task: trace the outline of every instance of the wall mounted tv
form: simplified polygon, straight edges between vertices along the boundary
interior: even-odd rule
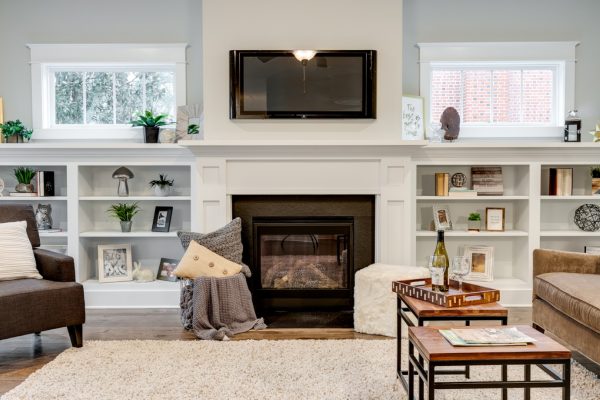
[[[324,50],[308,51],[308,56],[292,50],[231,50],[230,55],[230,119],[265,119],[280,118],[295,119],[318,118],[356,118],[375,119],[376,50]]]

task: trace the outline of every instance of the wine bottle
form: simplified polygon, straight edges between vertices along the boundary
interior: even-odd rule
[[[449,260],[444,241],[444,230],[437,230],[437,241],[432,262],[432,268],[443,268],[444,270],[443,274],[437,274],[436,278],[432,273],[432,289],[435,291],[447,292],[449,289],[449,281],[448,274],[449,264]]]

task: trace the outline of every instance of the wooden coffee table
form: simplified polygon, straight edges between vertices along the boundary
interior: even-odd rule
[[[409,399],[414,398],[414,371],[419,377],[419,381],[421,388],[426,384],[428,388],[428,400],[434,400],[436,389],[480,389],[497,388],[502,389],[502,398],[507,400],[507,389],[512,388],[524,388],[525,400],[530,400],[530,388],[562,388],[562,400],[570,399],[570,365],[571,353],[568,349],[531,327],[519,324],[516,328],[537,341],[526,346],[498,346],[464,347],[452,346],[439,332],[440,327],[409,327],[409,355],[408,388]],[[435,382],[435,376],[440,373],[435,368],[442,366],[462,366],[465,365],[503,365],[500,381],[479,381]],[[517,381],[508,381],[506,365],[524,365],[524,379]],[[550,376],[553,380],[531,380],[531,365],[536,365]],[[563,366],[562,377],[544,364],[559,364]],[[419,400],[424,399],[423,393],[419,392]],[[419,357],[414,356],[415,349],[418,353]],[[475,329],[481,327],[472,327],[468,329]]]
[[[504,307],[497,303],[490,303],[471,306],[451,308],[444,307],[401,294],[398,294],[397,305],[397,374],[404,388],[408,391],[408,382],[405,377],[409,374],[408,370],[401,370],[402,328],[402,320],[406,323],[409,328],[415,326],[413,319],[416,320],[417,326],[422,326],[429,321],[463,321],[467,327],[471,321],[498,321],[502,325],[507,325],[508,310]],[[437,372],[440,374],[463,374],[468,379],[471,372],[467,364],[464,369],[458,370],[446,370]],[[419,392],[422,396],[423,390],[423,385],[419,385]]]

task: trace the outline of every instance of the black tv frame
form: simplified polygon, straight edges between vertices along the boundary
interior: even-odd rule
[[[243,56],[289,56],[294,57],[293,50],[233,50],[229,51],[230,65],[230,119],[376,119],[376,50],[316,50],[317,54],[333,57],[337,56],[358,55],[362,56],[363,62],[363,106],[361,111],[305,111],[301,110],[293,111],[243,111],[243,97],[241,91],[240,78],[243,74],[243,67],[242,60]]]

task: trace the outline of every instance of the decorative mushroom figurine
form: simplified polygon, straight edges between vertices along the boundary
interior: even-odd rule
[[[125,197],[129,196],[128,179],[134,178],[134,174],[126,167],[121,167],[113,172],[112,177],[113,179],[117,179],[119,180],[117,192],[118,196]]]

